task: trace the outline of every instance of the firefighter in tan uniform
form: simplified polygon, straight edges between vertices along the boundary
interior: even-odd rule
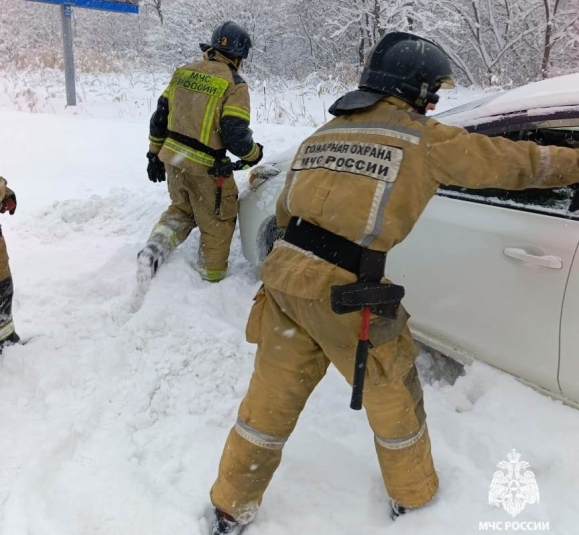
[[[235,227],[238,208],[238,192],[232,173],[234,167],[226,154],[227,150],[240,158],[241,167],[246,168],[259,162],[263,155],[262,146],[254,142],[250,127],[250,103],[247,85],[237,72],[242,61],[247,58],[251,45],[250,36],[234,22],[226,22],[213,32],[211,44],[200,44],[205,59],[177,68],[168,87],[159,99],[157,108],[150,121],[150,140],[148,174],[151,182],[164,181],[167,173],[171,205],[162,215],[143,250],[139,252],[137,277],[140,283],[147,283],[172,249],[184,241],[196,226],[200,229],[200,242],[197,267],[202,278],[212,282],[220,281],[226,274],[230,247]]]
[[[372,430],[380,468],[390,500],[392,518],[432,501],[439,484],[433,462],[421,387],[414,362],[417,352],[407,325],[408,315],[400,303],[404,289],[384,279],[387,252],[406,238],[441,184],[480,188],[496,187],[508,189],[547,188],[579,182],[579,152],[573,149],[549,147],[468,133],[462,128],[445,126],[423,114],[438,102],[437,90],[453,83],[450,62],[436,44],[408,33],[387,34],[373,50],[361,77],[360,90],[345,94],[329,110],[336,117],[303,142],[294,160],[277,206],[277,222],[286,233],[263,263],[261,275],[264,284],[256,296],[246,329],[247,341],[258,344],[253,377],[223,451],[217,479],[210,493],[215,510],[214,535],[238,533],[254,517],[304,405],[331,362],[355,389],[361,379],[355,372],[356,349],[364,341],[370,348],[363,376],[363,404]],[[360,328],[367,309],[371,310],[368,342]]]
[[[5,241],[0,226],[0,354],[4,346],[11,345],[19,342],[21,338],[16,334],[12,315],[13,283],[9,263],[9,259]],[[16,196],[14,192],[7,187],[7,182],[4,178],[0,176],[0,213],[8,212],[11,216],[14,214],[17,206]]]

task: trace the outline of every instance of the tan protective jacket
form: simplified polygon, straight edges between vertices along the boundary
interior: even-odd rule
[[[371,107],[352,114],[339,116],[325,125],[303,142],[293,162],[277,205],[277,221],[281,228],[286,227],[291,216],[299,217],[368,248],[387,252],[406,237],[441,184],[478,188],[496,187],[513,190],[556,187],[579,182],[579,151],[568,148],[540,146],[531,142],[517,142],[470,133],[461,128],[448,126],[415,113],[409,105],[393,97],[387,97]],[[331,285],[356,281],[355,276],[282,241],[278,241],[274,250],[266,259],[262,268],[262,279],[269,286],[289,294],[310,299],[328,297]]]
[[[234,63],[216,51],[211,51],[215,58],[211,61],[206,53],[204,60],[184,65],[176,70],[169,85],[159,99],[157,109],[151,119],[149,140],[151,153],[159,154],[161,161],[180,168],[192,170],[196,174],[206,174],[208,169],[214,165],[216,159],[202,150],[196,145],[200,144],[214,151],[222,151],[224,158],[226,148],[241,159],[250,162],[258,158],[259,150],[252,137],[250,126],[250,99],[247,85],[237,72]]]

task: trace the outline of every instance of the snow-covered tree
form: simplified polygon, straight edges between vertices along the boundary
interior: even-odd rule
[[[252,37],[254,48],[244,70],[261,79],[273,76],[304,78],[316,71],[331,72],[334,76],[355,78],[369,51],[384,34],[391,31],[408,31],[433,39],[441,45],[452,60],[459,80],[466,84],[518,85],[533,80],[577,70],[579,66],[579,0],[275,0],[213,0],[209,10],[205,0],[142,0],[140,15],[133,16],[74,9],[75,47],[81,68],[94,69],[98,66],[129,66],[142,69],[169,71],[180,63],[200,57],[198,43],[208,40],[214,27],[227,20],[233,20],[244,26]],[[34,65],[61,66],[60,18],[58,9],[54,6],[20,0],[0,0],[0,67]]]

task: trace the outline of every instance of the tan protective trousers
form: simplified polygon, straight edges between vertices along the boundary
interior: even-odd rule
[[[12,335],[15,330],[12,315],[13,283],[9,263],[9,257],[7,252],[6,243],[2,235],[2,231],[0,226],[0,343],[4,341]]]
[[[247,324],[247,340],[258,344],[254,371],[248,391],[239,409],[238,420],[228,437],[220,463],[218,477],[211,490],[212,504],[244,524],[251,521],[257,510],[267,487],[281,460],[282,448],[292,432],[308,398],[332,362],[351,385],[353,378],[355,354],[362,313],[337,315],[331,311],[329,300],[315,301],[291,296],[264,286],[258,293]],[[371,333],[372,348],[369,355],[363,402],[370,425],[375,435],[375,445],[382,474],[389,497],[408,508],[420,507],[430,501],[438,488],[438,478],[433,465],[430,442],[426,425],[422,391],[414,363],[417,352],[405,322],[407,317],[404,312],[402,329],[397,328],[395,337],[388,336],[388,327],[379,326],[383,318],[374,317]]]
[[[224,275],[227,268],[231,242],[235,227],[238,208],[238,189],[232,176],[225,179],[219,215],[214,215],[217,182],[215,176],[205,175],[195,175],[188,171],[166,164],[168,188],[172,204],[162,215],[151,235],[151,239],[160,234],[168,240],[172,249],[185,241],[194,228],[199,227],[200,233],[200,241],[198,257],[198,266],[203,270],[210,273],[220,273]]]

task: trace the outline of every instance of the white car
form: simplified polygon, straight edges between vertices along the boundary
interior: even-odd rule
[[[574,186],[547,190],[508,191],[491,189],[475,190],[453,187],[440,188],[409,236],[388,255],[386,273],[391,280],[406,287],[405,306],[412,316],[410,326],[418,341],[462,362],[475,358],[511,373],[525,381],[574,404],[579,403],[579,210],[579,188]],[[539,143],[579,148],[579,73],[539,82],[487,97],[436,115],[437,120],[490,136],[503,136],[513,140],[532,140]],[[243,253],[250,262],[259,266],[280,234],[275,223],[275,204],[297,147],[255,169],[248,176],[248,189],[241,194],[240,225]]]

